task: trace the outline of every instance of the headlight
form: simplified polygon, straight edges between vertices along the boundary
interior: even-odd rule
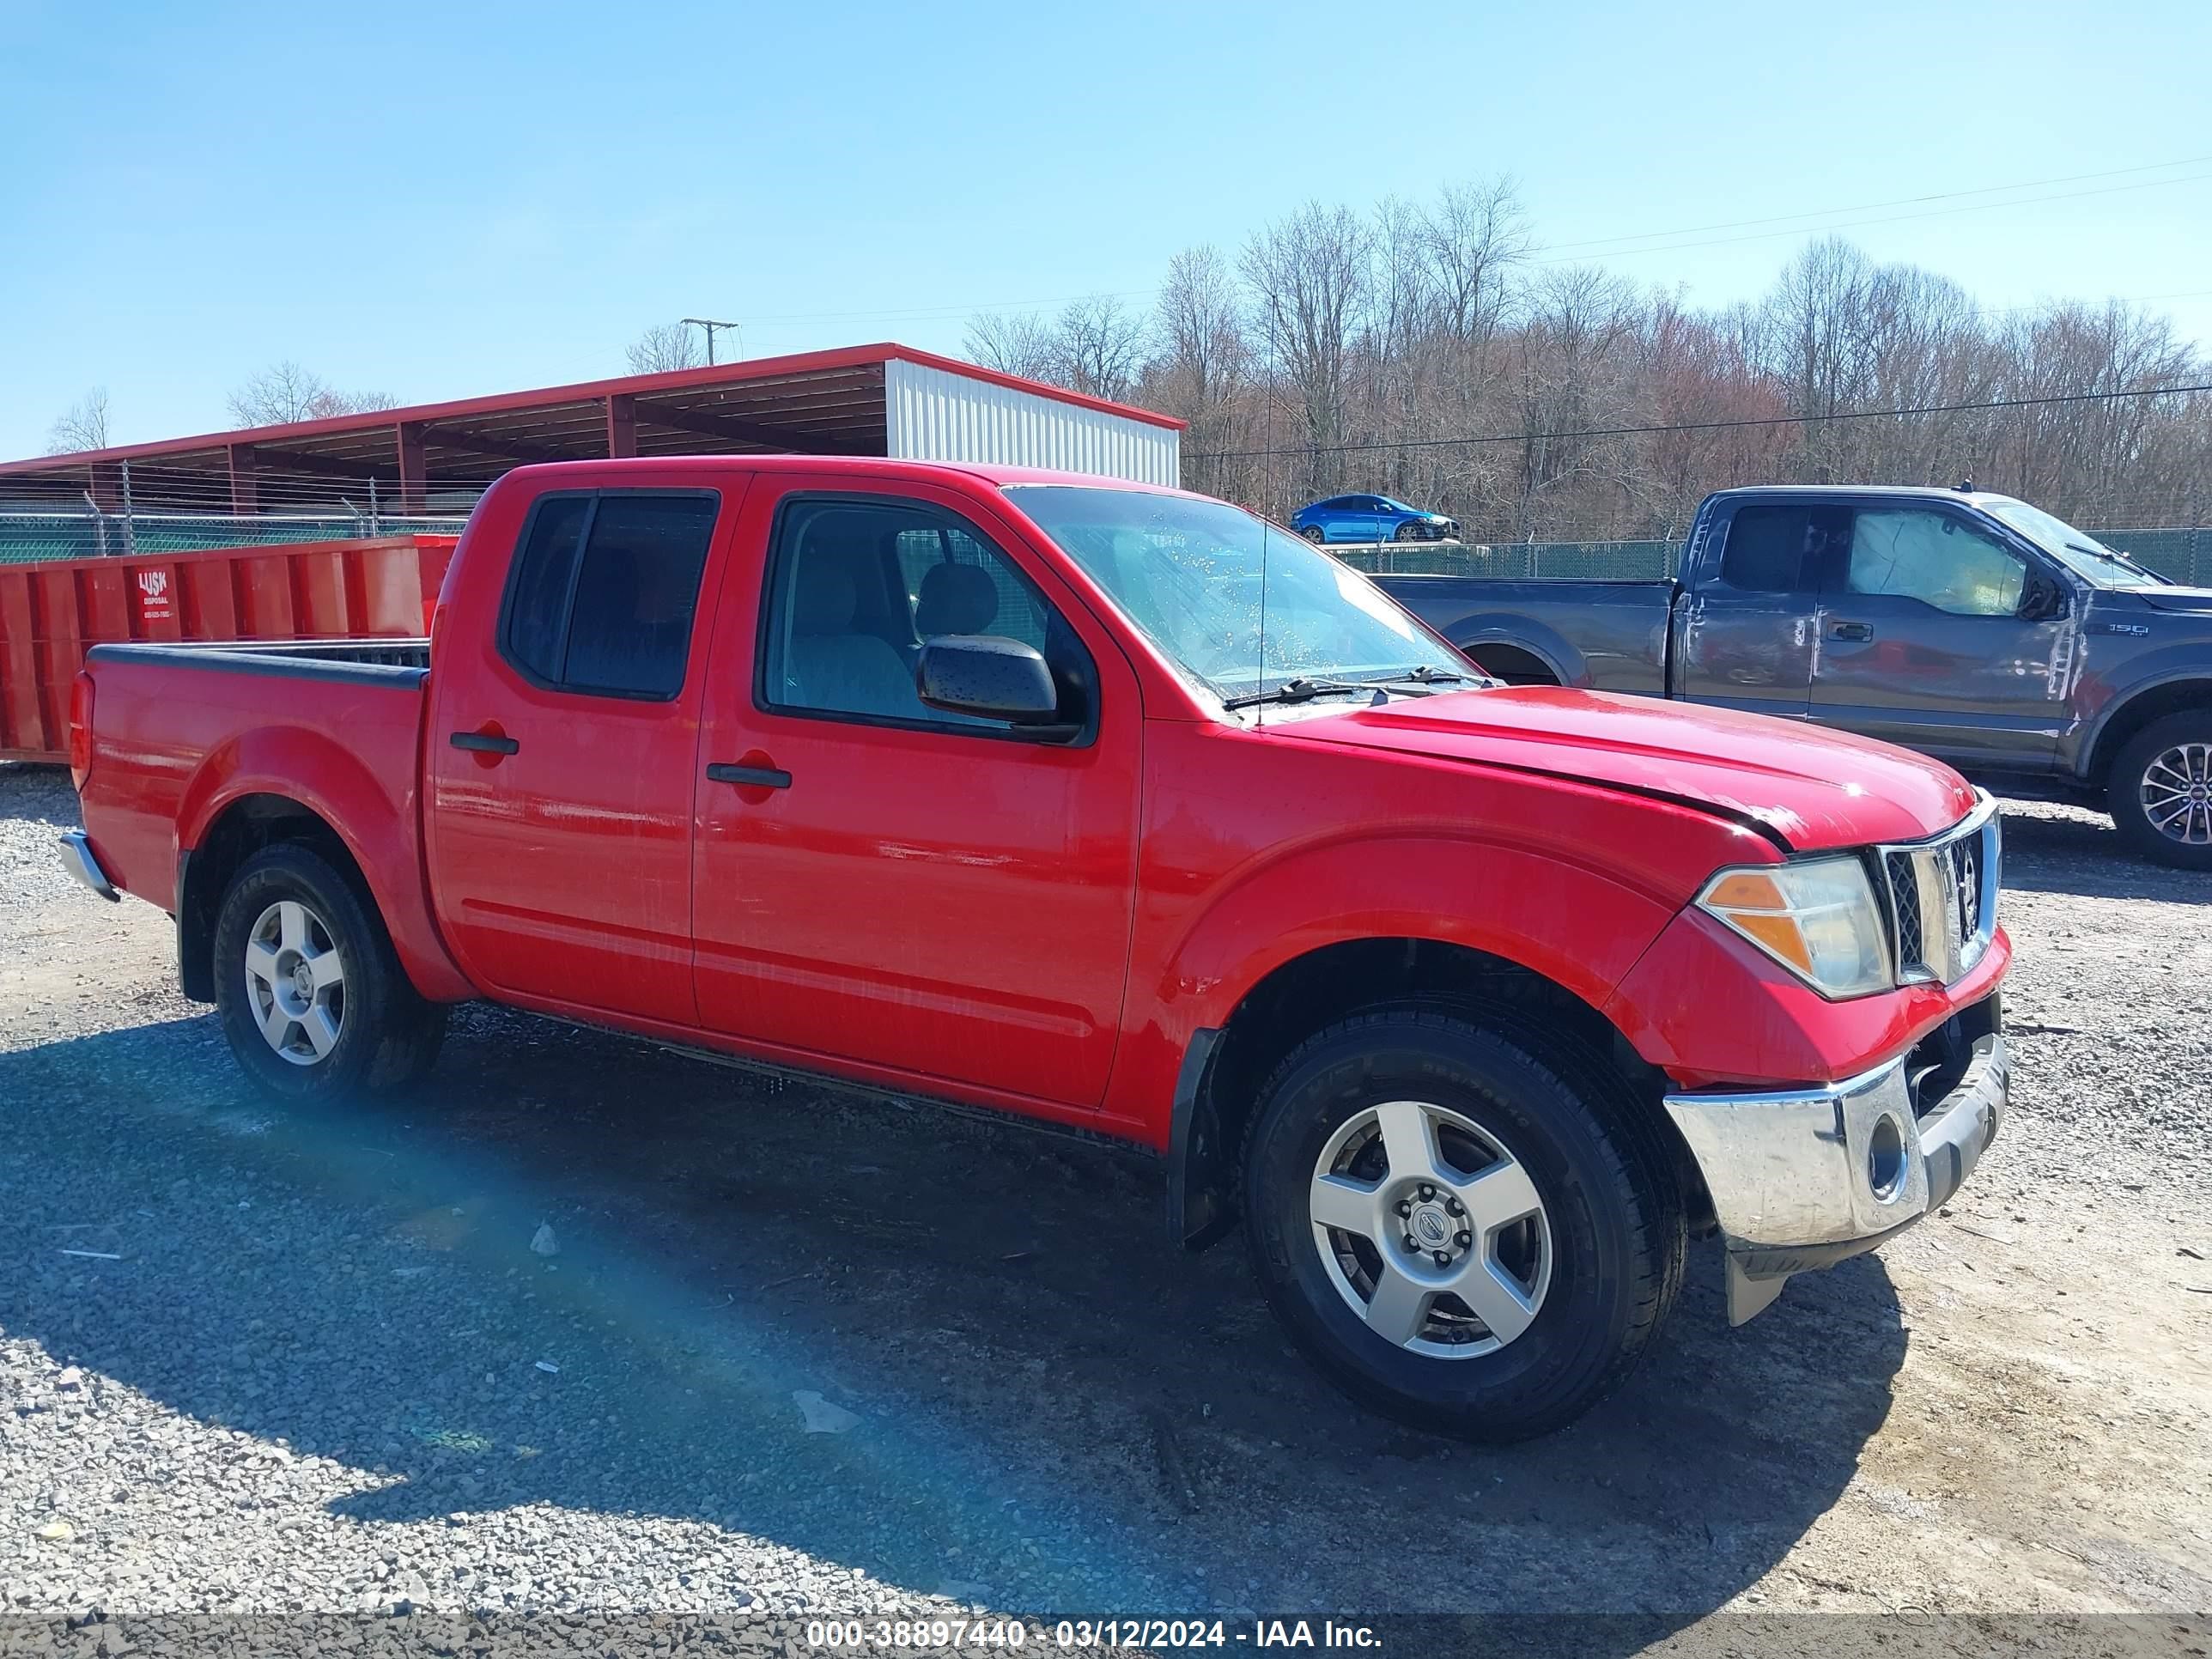
[[[1830,998],[1851,997],[1891,988],[1894,982],[1881,915],[1862,860],[1849,855],[1808,861],[1722,870],[1711,879],[1697,901],[1699,907]]]

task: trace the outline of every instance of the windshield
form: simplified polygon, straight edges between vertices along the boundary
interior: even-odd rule
[[[2124,587],[2166,585],[2165,580],[2046,512],[2024,502],[2008,500],[1987,502],[1987,510],[2087,580],[2101,586]]]
[[[1224,700],[1273,690],[1296,679],[1375,684],[1422,671],[1480,684],[1474,670],[1358,574],[1304,541],[1225,502],[1104,487],[1013,484],[1007,489],[1018,505],[1099,585],[1164,654]]]

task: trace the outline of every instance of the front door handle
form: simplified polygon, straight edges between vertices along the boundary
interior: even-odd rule
[[[478,732],[453,732],[449,736],[449,744],[457,749],[475,752],[502,756],[510,756],[519,751],[519,741],[508,737]]]
[[[771,768],[729,763],[712,763],[706,768],[706,775],[711,781],[752,787],[778,789],[788,787],[793,781],[789,771]]]
[[[1831,624],[1828,632],[1830,638],[1840,641],[1868,641],[1873,639],[1875,630],[1870,623],[1856,622],[1837,622]]]

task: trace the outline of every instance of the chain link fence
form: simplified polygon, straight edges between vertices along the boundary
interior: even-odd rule
[[[346,514],[235,516],[151,513],[113,514],[0,513],[0,565],[191,550],[247,545],[287,544],[410,534],[458,534],[465,517],[439,515]]]
[[[1514,544],[1336,544],[1327,550],[1354,568],[1376,574],[1447,574],[1505,580],[1662,580],[1674,576],[1680,544],[1668,540],[1622,540]],[[2212,586],[2212,528],[2158,528],[2092,530],[2093,537],[2175,582],[2188,586]]]

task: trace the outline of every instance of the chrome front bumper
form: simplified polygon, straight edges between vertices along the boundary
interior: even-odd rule
[[[69,830],[60,836],[63,861],[70,874],[81,884],[95,894],[112,902],[119,902],[120,894],[100,865],[83,830]]]
[[[1917,1103],[1907,1055],[1826,1089],[1759,1093],[1670,1095],[1664,1103],[1703,1173],[1725,1244],[1729,1320],[1740,1325],[1771,1303],[1791,1273],[1826,1267],[1868,1250],[1952,1197],[1993,1139],[2008,1107],[2008,1067],[2002,1032],[1993,1030],[1973,1042],[1962,1073],[1940,1097]]]

